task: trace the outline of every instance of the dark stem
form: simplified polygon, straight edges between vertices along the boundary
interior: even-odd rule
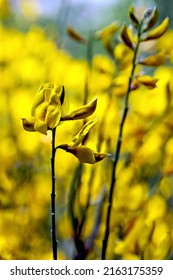
[[[56,205],[56,198],[55,183],[56,179],[55,174],[55,156],[56,150],[55,145],[55,141],[56,127],[52,129],[52,148],[51,165],[51,172],[52,184],[51,201],[51,215],[52,225],[51,229],[52,239],[52,245],[53,259],[56,260],[57,260],[57,248],[56,231],[56,211],[55,213]]]
[[[115,150],[114,158],[112,168],[110,189],[108,201],[108,206],[106,220],[106,226],[105,233],[102,246],[102,260],[106,260],[106,252],[108,241],[110,230],[110,220],[112,207],[113,195],[115,187],[116,179],[116,170],[121,148],[122,141],[122,137],[124,125],[127,115],[129,107],[128,106],[129,95],[131,90],[131,85],[135,70],[136,66],[136,62],[140,41],[141,32],[142,22],[138,30],[138,41],[134,50],[134,54],[132,68],[131,73],[129,79],[127,91],[125,98],[123,114],[120,122],[118,138],[116,143]]]

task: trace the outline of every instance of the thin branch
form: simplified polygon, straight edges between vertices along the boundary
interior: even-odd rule
[[[115,188],[116,178],[116,174],[117,164],[119,159],[122,141],[122,138],[124,125],[127,115],[129,108],[129,96],[131,89],[131,85],[135,70],[136,66],[136,62],[140,41],[142,23],[142,21],[140,26],[139,24],[138,33],[138,41],[134,50],[133,63],[132,61],[133,64],[131,72],[129,79],[127,91],[124,104],[124,108],[123,113],[119,127],[119,131],[118,138],[116,143],[115,150],[114,158],[112,168],[112,172],[109,196],[108,201],[108,207],[106,221],[106,226],[102,249],[102,260],[106,260],[106,252],[108,241],[110,230],[110,220],[112,207],[113,195]]]
[[[52,129],[52,148],[51,165],[51,172],[52,184],[51,201],[51,214],[52,226],[51,230],[52,238],[52,245],[53,259],[56,260],[57,260],[57,247],[56,230],[56,211],[55,213],[56,207],[56,196],[55,183],[56,179],[55,174],[55,154],[56,152],[55,143],[56,127]]]

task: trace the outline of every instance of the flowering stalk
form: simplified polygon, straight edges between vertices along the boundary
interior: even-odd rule
[[[55,183],[56,179],[55,174],[55,156],[56,152],[55,143],[56,127],[52,129],[52,148],[51,165],[51,172],[52,184],[51,201],[51,219],[52,223],[51,227],[52,241],[52,245],[53,259],[56,260],[57,260],[57,248],[56,231],[56,198]]]
[[[130,35],[128,28],[124,25],[121,31],[121,37],[126,46],[133,51],[133,56],[132,67],[128,83],[128,86],[125,98],[124,108],[119,128],[118,138],[116,144],[114,158],[112,168],[112,172],[110,188],[108,206],[106,221],[106,228],[103,242],[102,253],[102,259],[104,260],[106,257],[106,253],[108,241],[110,230],[110,220],[112,207],[113,195],[114,189],[115,189],[117,165],[119,158],[121,148],[123,131],[124,125],[127,115],[129,107],[129,95],[132,89],[139,87],[140,83],[151,88],[155,88],[157,80],[147,76],[144,76],[139,79],[139,84],[133,84],[135,79],[135,70],[137,64],[144,64],[142,65],[153,66],[158,65],[164,61],[163,55],[157,54],[144,59],[142,63],[141,63],[140,58],[138,61],[138,52],[140,43],[143,42],[156,39],[162,36],[166,31],[168,27],[169,19],[167,18],[158,26],[150,32],[149,30],[153,27],[157,20],[158,12],[156,8],[148,9],[144,12],[143,17],[140,21],[135,15],[133,6],[130,7],[129,14],[130,18],[133,25],[137,32],[137,41],[135,45]]]
[[[102,258],[104,260],[106,256],[106,251],[108,240],[110,230],[109,226],[110,222],[110,217],[112,206],[113,194],[115,186],[116,178],[116,171],[117,165],[119,158],[121,148],[122,140],[123,129],[126,118],[128,111],[129,107],[128,106],[128,101],[130,90],[131,81],[134,73],[135,68],[135,64],[133,64],[133,67],[131,72],[131,76],[130,76],[128,89],[125,100],[125,104],[123,113],[119,128],[118,140],[117,140],[114,157],[112,168],[112,173],[110,189],[109,196],[108,208],[107,212],[106,225],[105,236],[103,241]],[[138,47],[136,47],[136,50],[134,54],[134,60],[132,61],[135,61]]]
[[[51,165],[52,191],[51,194],[51,217],[52,223],[51,227],[52,239],[52,245],[53,259],[57,261],[57,251],[56,228],[56,217],[55,213],[56,207],[56,190],[55,164],[55,160],[56,150],[60,148],[72,154],[82,163],[94,164],[104,159],[108,155],[104,153],[95,152],[89,148],[84,146],[85,145],[80,145],[83,141],[90,129],[97,123],[96,119],[88,122],[84,124],[82,128],[79,132],[72,140],[70,144],[62,144],[58,146],[55,146],[56,127],[58,126],[60,122],[77,120],[86,118],[93,114],[96,108],[97,103],[97,99],[95,99],[89,103],[80,107],[66,115],[64,112],[64,107],[65,91],[64,86],[52,83],[46,83],[40,87],[35,96],[31,110],[31,116],[27,118],[22,118],[23,127],[26,131],[33,132],[37,131],[47,136],[47,131],[52,130]]]
[[[116,143],[114,156],[112,168],[110,189],[108,201],[108,206],[106,220],[106,226],[102,249],[102,260],[106,260],[106,252],[108,241],[110,230],[110,220],[112,207],[113,195],[115,187],[116,178],[116,174],[117,164],[119,159],[122,141],[123,130],[129,107],[129,95],[131,90],[131,86],[136,66],[136,61],[139,47],[142,28],[142,20],[141,22],[138,26],[138,30],[137,43],[135,47],[134,48],[134,53],[132,65],[132,69],[130,75],[128,85],[127,92],[125,97],[124,108],[122,116],[120,123],[119,128],[118,138]]]

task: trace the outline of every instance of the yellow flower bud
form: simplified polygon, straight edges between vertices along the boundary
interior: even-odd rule
[[[158,81],[159,80],[148,75],[144,75],[142,76],[138,76],[137,78],[138,82],[139,82],[145,86],[150,89],[152,89],[156,87],[156,84]]]
[[[158,11],[156,7],[149,9],[145,12],[144,17],[145,15],[144,28],[144,29],[142,30],[147,31],[152,28],[155,24],[157,20],[158,16]]]
[[[141,59],[137,62],[140,64],[148,66],[158,66],[162,65],[165,61],[166,59],[166,55],[165,51],[161,50],[163,51],[160,51],[160,52],[153,55],[147,57],[143,59]]]
[[[118,24],[116,22],[112,22],[112,23],[101,30],[97,31],[95,37],[96,35],[96,39],[110,38],[111,37],[117,32],[118,28]]]
[[[69,149],[69,153],[70,152],[76,157],[77,157],[80,162],[85,163],[93,164],[97,161],[95,161],[95,156],[93,151],[89,148],[84,146],[79,146],[81,147],[77,147]]]
[[[147,41],[159,38],[160,37],[167,31],[169,23],[169,19],[167,16],[167,18],[163,20],[161,24],[154,29],[148,33],[142,38],[141,37],[141,41]]]
[[[126,25],[123,25],[122,29],[121,30],[121,34],[120,34],[123,41],[129,48],[133,50],[134,46],[133,48],[133,43],[130,37],[128,31],[128,27],[127,29]]]
[[[135,16],[133,4],[129,9],[129,16],[133,25],[136,26],[138,26],[139,22],[136,16]]]

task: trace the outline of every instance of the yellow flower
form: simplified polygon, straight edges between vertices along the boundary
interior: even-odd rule
[[[27,118],[22,118],[23,124],[24,129],[31,132],[36,131],[46,135],[47,134],[47,130],[52,129],[58,125],[60,121],[62,113],[62,106],[64,102],[64,98],[65,94],[63,86],[52,83],[45,83],[44,85],[40,87],[35,96],[35,97],[31,110],[31,117]]]
[[[85,145],[80,145],[85,137],[93,126],[97,123],[97,119],[96,119],[88,121],[85,125],[84,123],[84,125],[77,135],[75,135],[70,144],[71,145],[66,144],[62,144],[56,147],[56,149],[59,148],[64,150],[69,153],[73,154],[81,163],[85,163],[92,164],[96,163],[102,160],[106,157],[108,156],[108,154],[95,152],[89,148],[84,146]],[[85,107],[83,106],[85,109],[86,107],[85,105]],[[82,106],[80,109],[81,110]]]
[[[95,152],[89,148],[82,145],[78,147],[74,147],[66,144],[63,144],[57,147],[60,148],[74,155],[81,163],[85,163],[92,164],[96,163],[104,159],[109,154],[103,153],[99,153]]]
[[[43,134],[47,135],[47,130],[50,130],[54,128],[58,125],[60,121],[75,120],[87,118],[89,116],[95,111],[97,103],[97,99],[92,100],[91,102],[87,104],[82,106],[68,114],[64,114],[63,109],[65,94],[64,86],[52,83],[46,83],[40,87],[36,94],[31,110],[31,116],[28,118],[22,118],[23,126],[24,129],[31,132],[37,131]]]

